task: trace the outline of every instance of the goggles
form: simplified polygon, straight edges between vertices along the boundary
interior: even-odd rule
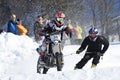
[[[57,18],[57,21],[62,22],[64,21],[64,18]]]

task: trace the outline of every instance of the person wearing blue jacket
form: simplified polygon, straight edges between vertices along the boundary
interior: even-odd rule
[[[18,35],[18,30],[16,24],[17,24],[16,21],[16,15],[14,14],[11,15],[11,20],[8,21],[8,27],[7,32],[10,32],[16,35]]]

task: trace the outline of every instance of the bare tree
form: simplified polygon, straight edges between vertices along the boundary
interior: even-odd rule
[[[102,30],[101,29],[102,32],[101,33],[106,35],[106,36],[108,39],[111,32],[112,19],[113,15],[114,11],[113,13],[114,9],[114,5],[116,4],[114,0],[100,0],[98,5],[99,5],[98,9],[99,7],[99,14],[100,26]]]
[[[108,39],[111,31],[110,30],[110,29],[112,21],[113,20],[111,20],[113,16],[114,6],[116,4],[115,0],[88,0],[89,10],[90,8],[92,18],[93,24],[94,25],[101,28],[101,33],[105,35],[106,35],[106,36]]]

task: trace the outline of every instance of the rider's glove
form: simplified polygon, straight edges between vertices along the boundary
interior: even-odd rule
[[[78,49],[76,52],[76,54],[78,54],[83,51]]]
[[[43,33],[41,32],[40,31],[39,36],[43,36]]]

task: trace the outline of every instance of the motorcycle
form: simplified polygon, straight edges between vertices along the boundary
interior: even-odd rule
[[[44,53],[44,54],[43,58],[44,62],[41,61],[41,57],[40,56],[38,61],[37,68],[37,72],[40,73],[41,73],[41,69],[43,68],[43,74],[46,74],[49,68],[57,67],[57,71],[61,71],[63,66],[62,60],[63,62],[63,55],[61,51],[61,38],[59,34],[54,34],[50,35],[52,34],[48,35],[50,34],[45,34],[45,37],[42,45],[40,49],[43,49]],[[41,52],[40,50],[39,52]]]

